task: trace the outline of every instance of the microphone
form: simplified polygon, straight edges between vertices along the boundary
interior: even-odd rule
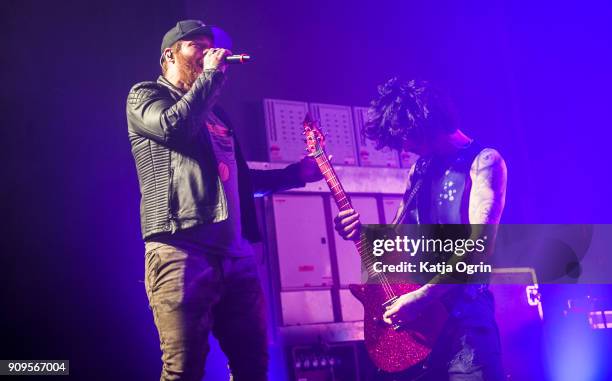
[[[226,56],[225,59],[225,63],[230,64],[242,64],[251,61],[251,56],[247,54],[237,54],[239,55],[234,55]]]

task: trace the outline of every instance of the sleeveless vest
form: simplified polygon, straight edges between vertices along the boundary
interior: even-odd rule
[[[423,173],[416,171],[412,183],[416,181],[420,175],[423,180],[421,186],[411,203],[405,206],[407,210],[404,218],[400,223],[438,224],[469,224],[469,218],[468,210],[469,204],[469,197],[471,188],[470,169],[475,157],[481,152],[481,147],[477,143],[473,143],[451,156],[428,158],[420,158],[417,163],[417,169],[422,168]]]
[[[470,171],[473,161],[483,148],[473,141],[470,145],[449,156],[428,158],[421,158],[417,161],[414,174],[411,180],[412,185],[422,179],[420,187],[411,202],[404,206],[403,217],[396,223],[411,224],[469,224],[469,198],[472,185]],[[488,290],[487,285],[468,284],[459,286],[443,297],[442,301],[452,318],[469,322],[476,325],[494,321],[493,312],[494,311],[492,294]],[[407,189],[406,194],[410,193],[412,189]]]

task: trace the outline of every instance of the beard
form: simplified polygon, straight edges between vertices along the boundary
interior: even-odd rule
[[[179,76],[180,76],[179,80],[183,85],[183,90],[189,90],[200,74],[203,69],[202,63],[203,65],[202,59],[197,60],[195,59],[189,59],[179,52],[176,56],[176,60],[178,64]]]

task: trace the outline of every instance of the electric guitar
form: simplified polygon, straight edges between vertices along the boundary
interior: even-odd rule
[[[372,361],[378,368],[388,372],[397,372],[402,371],[422,362],[429,354],[446,318],[446,311],[440,302],[432,302],[420,317],[399,326],[385,323],[382,317],[387,307],[394,303],[403,294],[417,290],[422,285],[414,284],[391,284],[385,274],[375,272],[372,266],[375,261],[371,248],[363,239],[354,243],[363,263],[366,268],[370,282],[359,285],[349,285],[349,290],[364,306],[364,338],[367,351]],[[303,124],[307,150],[316,161],[329,187],[334,200],[339,210],[353,209],[351,202],[336,174],[323,147],[324,143],[324,136],[308,113]],[[418,187],[412,189],[410,198],[414,198]]]

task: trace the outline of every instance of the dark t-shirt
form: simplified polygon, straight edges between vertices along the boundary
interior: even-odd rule
[[[228,218],[221,222],[209,224],[201,224],[189,229],[179,231],[174,234],[155,237],[154,241],[161,242],[180,247],[182,243],[195,244],[209,254],[238,257],[254,255],[252,246],[242,235],[240,204],[238,188],[238,176],[234,142],[230,130],[211,112],[204,125],[210,135],[212,145],[217,162],[218,173],[223,185],[227,200]]]

